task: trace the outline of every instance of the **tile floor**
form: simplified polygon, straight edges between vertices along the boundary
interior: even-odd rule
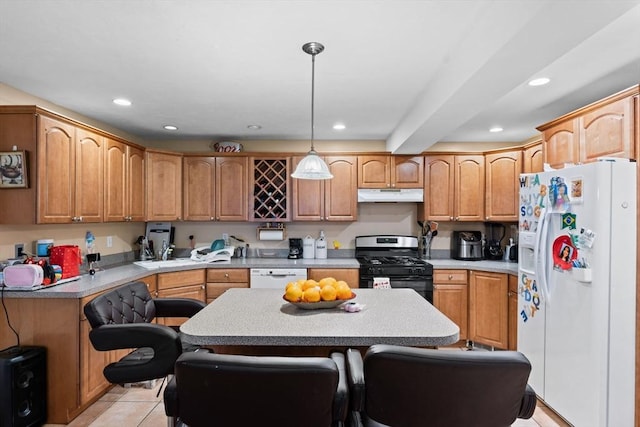
[[[167,425],[162,398],[162,393],[156,397],[160,384],[160,380],[152,390],[136,386],[129,388],[124,388],[120,386],[114,386],[111,390],[68,425],[70,427],[163,427]],[[518,427],[568,427],[569,425],[565,423],[544,405],[539,404],[532,418],[527,420],[518,420],[511,426]],[[52,424],[46,424],[45,426],[53,427],[58,425]]]

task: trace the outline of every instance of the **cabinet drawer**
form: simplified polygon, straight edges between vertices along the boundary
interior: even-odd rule
[[[248,269],[207,269],[206,282],[249,282],[249,274]]]
[[[433,276],[433,280],[435,284],[467,284],[467,270],[434,270]]]
[[[200,269],[198,270],[189,270],[158,274],[157,283],[158,290],[191,285],[204,284],[205,282],[205,269]]]
[[[248,282],[240,283],[221,283],[223,282],[214,283],[208,282],[206,285],[206,297],[208,302],[218,297],[227,290],[231,288],[248,288],[249,286]]]

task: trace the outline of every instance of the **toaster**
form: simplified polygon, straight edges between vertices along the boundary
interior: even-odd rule
[[[9,266],[3,269],[4,279],[4,285],[9,288],[30,288],[41,285],[44,279],[44,270],[40,265],[34,264],[18,264]]]
[[[482,249],[482,234],[478,231],[454,231],[451,240],[451,258],[459,260],[483,260]]]

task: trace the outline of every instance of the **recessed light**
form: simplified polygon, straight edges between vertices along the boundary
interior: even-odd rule
[[[259,125],[255,125],[255,124],[253,125],[248,125],[247,128],[253,130],[258,130],[262,128],[263,127]]]
[[[548,84],[550,81],[550,79],[545,77],[541,77],[543,78],[537,78],[533,79],[528,82],[529,86],[540,86]]]
[[[162,127],[166,130],[174,131],[179,129],[177,128],[179,127],[177,127],[173,125],[166,125]]]
[[[347,127],[343,124],[341,123],[337,123],[333,125],[333,129],[336,130],[343,130]]]
[[[113,99],[113,103],[120,106],[129,106],[132,104],[130,100],[123,98],[115,98],[117,99]]]
[[[497,127],[493,127],[488,130],[493,133],[502,132],[503,130],[503,128],[501,127],[495,126]]]

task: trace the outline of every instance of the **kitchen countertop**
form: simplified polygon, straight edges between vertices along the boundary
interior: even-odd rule
[[[378,343],[413,346],[439,346],[453,344],[459,340],[459,327],[450,320],[412,289],[358,289],[354,301],[364,305],[363,311],[352,313],[346,312],[340,308],[309,310],[300,309],[282,299],[282,291],[275,289],[243,289],[235,288],[227,291],[194,316],[189,319],[180,327],[181,335],[186,342],[201,345],[286,346],[367,346]]]
[[[302,259],[292,260],[284,258],[234,258],[230,261],[207,263],[201,263],[149,269],[130,263],[99,271],[93,276],[85,274],[78,280],[59,285],[53,286],[36,291],[10,291],[3,287],[4,297],[13,298],[80,298],[92,295],[153,274],[184,270],[189,270],[207,268],[355,268],[359,268],[359,262],[354,258]],[[432,264],[435,269],[466,269],[502,273],[517,274],[517,263],[502,261],[463,261],[448,259],[432,259],[427,261]]]

